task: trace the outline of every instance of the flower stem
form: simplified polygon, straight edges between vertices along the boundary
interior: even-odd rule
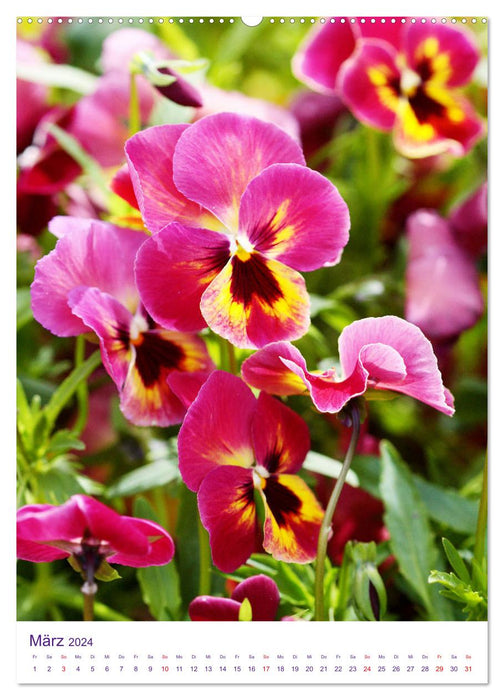
[[[360,417],[358,404],[355,403],[350,406],[350,411],[352,427],[352,434],[349,446],[344,460],[343,465],[328,503],[320,529],[315,566],[315,603],[314,618],[317,622],[325,619],[324,586],[325,561],[329,536],[331,532],[331,525],[335,510],[348,472],[353,458],[360,431]]]
[[[130,78],[130,94],[129,117],[129,133],[131,137],[140,130],[141,126],[140,110],[137,85],[136,80],[136,73],[131,71]]]
[[[83,592],[83,599],[84,603],[83,610],[83,621],[92,621],[94,618],[94,593]]]
[[[481,566],[484,559],[487,519],[487,457],[485,457],[485,461],[483,475],[482,491],[480,499],[475,540],[474,557]]]
[[[76,391],[78,410],[78,415],[73,430],[75,435],[79,436],[83,430],[87,422],[89,409],[88,392],[88,386],[86,381],[82,381],[79,385]],[[85,339],[83,335],[77,336],[75,351],[75,366],[76,368],[81,366],[84,360],[85,348]]]
[[[211,556],[208,533],[207,532],[200,521],[198,519],[199,551],[199,595],[208,595],[211,591]]]

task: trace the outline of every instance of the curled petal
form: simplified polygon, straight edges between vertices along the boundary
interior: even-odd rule
[[[257,527],[252,470],[237,466],[222,466],[214,469],[204,478],[198,492],[198,505],[202,523],[209,532],[213,563],[222,571],[228,573],[245,563],[256,547],[256,531]]]
[[[198,394],[187,413],[178,437],[179,462],[182,478],[190,490],[196,491],[206,475],[219,465],[238,465],[242,467],[251,467],[254,462],[251,437],[251,421],[256,408],[256,400],[252,392],[239,378],[222,371],[214,371]]]
[[[261,347],[275,340],[290,340],[302,337],[309,327],[309,300],[304,280],[300,274],[280,262],[268,259],[258,253],[253,253],[234,256],[203,293],[201,301],[201,311],[210,328],[239,348],[252,348]]]
[[[313,494],[300,476],[288,474],[272,475],[267,479],[261,491],[265,504],[264,549],[277,559],[288,562],[305,563],[315,560],[319,532],[324,512]]]
[[[178,189],[187,197],[210,211],[231,230],[237,231],[239,202],[249,182],[270,164],[283,162],[305,164],[305,160],[300,146],[277,126],[248,116],[223,112],[203,118],[184,131],[177,143],[173,160],[173,178]]]
[[[368,374],[368,384],[378,389],[387,389],[408,395],[421,401],[448,415],[453,415],[454,411],[453,397],[443,385],[441,374],[431,344],[418,327],[400,318],[392,316],[362,319],[351,324],[344,329],[339,338],[339,355],[344,376],[351,376],[358,365]],[[379,375],[384,368],[385,374]],[[400,367],[403,362],[404,370]],[[401,364],[398,359],[400,355]]]
[[[138,555],[133,552],[123,551],[108,557],[109,562],[137,568],[141,568],[149,566],[161,566],[167,564],[173,558],[175,551],[174,543],[170,535],[159,525],[153,521],[125,516],[121,516],[123,526],[127,528],[131,525],[140,534],[144,536],[148,539],[148,547],[147,552]]]
[[[209,230],[192,228],[175,223],[166,227],[161,231],[147,240],[138,253],[135,269],[136,279],[142,302],[153,319],[164,327],[190,332],[202,330],[207,325],[200,312],[201,296],[208,286],[229,260],[229,240],[222,234]]]
[[[302,394],[307,391],[306,381],[295,372],[288,368],[283,359],[290,360],[306,371],[306,363],[298,349],[288,342],[277,342],[269,344],[252,355],[242,363],[241,371],[244,381],[250,385],[265,392],[284,396]]]
[[[293,164],[277,164],[269,167],[250,182],[241,200],[239,226],[241,231],[245,231],[250,242],[256,250],[299,271],[307,271],[338,263],[344,247],[348,241],[350,224],[348,207],[333,184],[319,173],[308,168]]]

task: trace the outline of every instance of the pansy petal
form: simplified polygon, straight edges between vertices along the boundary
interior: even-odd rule
[[[123,551],[108,557],[108,562],[139,568],[150,566],[159,566],[167,564],[174,556],[175,548],[173,540],[169,534],[159,525],[153,521],[125,516],[121,516],[122,523],[127,529],[130,525],[140,534],[145,536],[148,540],[148,551],[138,555],[133,552]]]
[[[337,17],[335,22],[329,21],[311,30],[307,35],[304,41],[295,54],[292,63],[292,69],[294,74],[299,80],[317,91],[333,94],[336,89],[338,71],[345,60],[351,56],[356,46],[356,33],[352,24],[347,21],[343,22]]]
[[[96,288],[86,287],[77,287],[69,293],[69,305],[75,315],[82,320],[85,325],[96,333],[100,341],[104,365],[118,388],[122,387],[126,378],[132,355],[129,342],[130,326],[133,318],[131,313],[113,297]]]
[[[406,275],[406,296],[405,315],[407,320],[415,324],[432,340],[441,340],[455,338],[464,330],[472,327],[483,314],[484,304],[477,271],[473,261],[465,251],[457,243],[452,233],[448,222],[434,211],[418,210],[407,219],[408,257]]]
[[[135,271],[138,288],[143,303],[152,318],[164,327],[190,332],[202,330],[207,325],[200,312],[200,300],[202,294],[229,259],[229,240],[224,235],[210,230],[193,228],[174,223],[148,239],[139,251],[136,262]]]
[[[400,96],[400,73],[396,62],[397,54],[392,47],[378,40],[370,39],[360,43],[359,48],[341,69],[339,79],[339,87],[343,101],[359,120],[378,129],[386,131],[391,130],[395,122],[395,115],[398,108]]]
[[[31,286],[32,306],[35,319],[42,325],[56,335],[63,336],[79,335],[90,330],[68,307],[68,294],[74,288],[80,286],[96,287],[112,295],[132,312],[138,306],[138,294],[134,280],[133,267],[135,256],[140,246],[147,238],[146,234],[137,230],[123,229],[104,222],[88,220],[86,224],[79,223],[74,229],[74,219],[70,216],[68,223],[63,216],[58,223],[59,234],[68,225],[67,233],[58,240],[54,249],[37,263],[34,280]]]
[[[201,301],[201,311],[210,328],[239,348],[257,348],[277,340],[291,340],[301,337],[307,331],[310,322],[309,311],[309,300],[304,281],[301,275],[284,264],[274,260],[270,260],[258,253],[245,253],[235,255],[204,292]]]
[[[257,527],[252,470],[236,466],[222,466],[213,470],[204,478],[198,491],[198,505],[202,523],[209,532],[213,564],[223,572],[229,573],[245,563],[256,547],[256,533]]]
[[[167,378],[168,385],[173,392],[182,403],[186,409],[191,405],[196,398],[201,388],[209,377],[213,368],[209,370],[194,371],[189,373],[187,372],[174,371],[169,374]]]
[[[199,596],[192,600],[188,607],[188,611],[191,621],[208,621],[212,622],[227,621],[238,621],[241,604],[237,601],[213,596]]]
[[[249,241],[256,250],[299,271],[308,271],[339,262],[344,247],[348,241],[350,224],[348,208],[335,186],[326,178],[316,171],[294,164],[276,164],[269,167],[250,182],[243,195],[240,206],[239,229],[246,233]]]
[[[180,137],[189,126],[186,124],[152,126],[137,133],[126,142],[125,148],[135,195],[147,228],[153,233],[160,231],[166,225],[174,221],[183,222],[190,225],[204,225],[203,220],[209,217],[198,204],[188,199],[178,190],[173,181],[173,156],[175,147]]]
[[[316,556],[318,537],[323,515],[323,511],[314,495],[302,478],[296,475],[283,474],[271,476],[267,479],[261,491],[265,501],[264,549],[273,555],[275,559],[288,562],[306,563],[314,560]]]
[[[238,584],[232,594],[232,599],[241,603],[246,599],[249,601],[252,609],[252,621],[270,621],[275,619],[280,601],[280,597],[278,587],[274,580],[267,576],[260,574],[248,578]]]
[[[305,160],[300,146],[281,129],[275,125],[249,116],[232,113],[219,113],[200,119],[181,135],[176,145],[173,160],[173,178],[176,186],[185,196],[209,210],[231,230],[236,231],[238,220],[238,210],[241,197],[249,182],[270,164],[284,162],[305,165]]]
[[[358,363],[350,376],[342,380],[337,378],[334,370],[328,370],[323,373],[310,372],[302,365],[289,359],[282,358],[283,363],[304,382],[317,409],[322,412],[335,413],[339,412],[350,399],[363,394],[366,390],[367,372]]]
[[[290,343],[284,342],[272,343],[257,351],[242,363],[241,372],[243,378],[249,385],[268,393],[284,396],[302,394],[308,390],[305,380],[286,366],[282,358],[288,359],[299,365],[302,369],[306,370],[306,363],[298,349]]]
[[[418,327],[400,318],[391,315],[383,317],[362,319],[351,324],[342,331],[339,340],[339,355],[344,376],[351,376],[358,363],[366,372],[366,355],[371,345],[377,344],[376,352],[373,353],[373,367],[379,368],[381,348],[388,346],[402,358],[406,372],[401,378],[393,377],[377,378],[376,382],[371,374],[367,383],[378,389],[388,389],[411,396],[427,404],[448,415],[454,415],[453,398],[443,385],[441,374],[431,344]],[[384,361],[389,363],[392,354],[388,352],[384,354]]]
[[[394,142],[397,150],[409,157],[426,157],[445,152],[460,156],[467,152],[485,132],[485,124],[477,115],[468,101],[441,86],[430,82],[418,89],[416,94],[407,101],[403,101],[399,111],[397,124],[394,129]]]
[[[310,447],[310,436],[308,427],[303,419],[294,411],[278,400],[262,392],[258,398],[257,409],[253,417],[252,428],[252,434],[256,463],[266,469],[270,474],[287,472],[292,473],[296,472],[301,468]]]
[[[242,467],[251,467],[254,462],[250,426],[257,402],[252,392],[240,378],[219,370],[212,373],[188,411],[180,431],[178,441],[180,470],[183,480],[191,490],[196,491],[205,475],[220,465],[238,465]]]
[[[176,425],[182,422],[187,408],[171,387],[168,379],[172,371],[181,369],[187,361],[187,353],[191,350],[192,341],[174,339],[172,332],[160,329],[156,329],[140,334],[133,347],[133,357],[126,380],[120,392],[121,398],[120,407],[125,416],[135,425],[167,426]]]
[[[409,66],[427,78],[451,87],[465,85],[470,79],[479,60],[479,52],[476,44],[472,36],[464,30],[439,23],[431,24],[410,23],[405,30],[404,43],[406,59]]]

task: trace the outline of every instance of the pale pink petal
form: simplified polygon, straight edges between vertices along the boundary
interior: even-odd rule
[[[60,237],[53,251],[37,262],[34,279],[31,286],[32,306],[35,319],[55,335],[64,336],[78,335],[89,330],[83,322],[73,314],[68,304],[68,296],[71,290],[80,286],[96,287],[116,298],[132,312],[138,306],[138,294],[134,280],[133,265],[136,254],[140,246],[147,238],[146,234],[137,230],[119,228],[109,223],[93,220],[77,220],[70,217],[58,219],[56,228]]]

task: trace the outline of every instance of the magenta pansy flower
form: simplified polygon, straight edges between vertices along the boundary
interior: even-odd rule
[[[57,336],[74,336],[93,331],[99,339],[103,364],[118,388],[121,408],[125,416],[135,424],[166,426],[181,423],[187,406],[214,366],[202,339],[193,334],[167,330],[154,323],[141,304],[134,280],[133,265],[138,249],[148,237],[145,232],[121,228],[105,222],[67,217],[55,217],[49,227],[59,239],[53,251],[37,263],[34,280],[31,287],[32,307],[35,319]]]
[[[17,558],[34,562],[46,562],[71,557],[90,583],[103,562],[134,567],[160,566],[170,562],[174,554],[174,544],[170,535],[157,522],[121,515],[90,496],[79,494],[73,496],[62,505],[37,504],[21,507],[17,513]]]
[[[244,601],[248,599],[252,616],[251,621],[271,621],[275,620],[280,600],[279,590],[275,582],[267,576],[260,574],[246,579],[238,584],[234,589],[230,598],[222,598],[214,596],[198,596],[189,605],[189,616],[192,621],[240,621],[240,610]]]
[[[393,316],[360,319],[346,327],[338,338],[340,371],[333,368],[320,372],[308,371],[304,358],[296,347],[286,342],[273,343],[248,358],[242,365],[242,376],[248,384],[269,393],[285,395],[309,393],[315,406],[322,412],[338,413],[351,398],[363,395],[369,389],[393,391],[410,396],[448,415],[454,415],[453,396],[443,385],[442,379],[431,344],[418,327],[400,318]]]
[[[264,510],[263,548],[279,560],[303,563],[311,561],[316,557],[317,540],[323,513],[314,495],[298,474],[310,446],[308,427],[301,417],[279,401],[262,392],[257,399],[240,378],[221,371],[215,371],[209,378],[188,410],[179,435],[179,464],[182,477],[188,488],[197,493],[201,521],[210,534],[210,543],[214,564],[223,571],[231,572],[244,563],[255,550],[258,521],[255,492],[262,501]]]
[[[404,27],[400,50],[389,44],[375,40],[362,41],[357,51],[342,67],[339,77],[340,92],[344,101],[357,118],[367,124],[381,130],[392,131],[396,148],[405,155],[411,157],[425,157],[448,151],[459,156],[467,152],[484,133],[484,125],[461,90],[470,80],[479,58],[478,48],[470,35],[458,29],[443,25],[412,24]]]
[[[393,132],[396,148],[408,157],[425,157],[448,151],[458,156],[465,154],[484,133],[484,124],[462,93],[462,88],[469,83],[479,59],[478,49],[472,36],[461,29],[437,23],[414,23],[404,18],[392,22],[390,17],[383,23],[378,19],[364,18],[353,24],[334,17],[335,22],[330,22],[308,39],[294,59],[293,69],[301,80],[318,90],[338,93],[358,120],[380,130]]]
[[[149,314],[163,326],[183,331],[198,331],[207,326],[240,348],[260,347],[274,340],[295,339],[304,334],[309,327],[309,299],[301,272],[337,263],[348,240],[349,220],[348,208],[335,187],[323,176],[307,167],[300,146],[282,130],[274,125],[245,115],[221,113],[203,118],[192,125],[179,124],[153,127],[133,136],[125,146],[136,198],[146,226],[154,235],[141,247],[136,263],[136,279],[142,300]]]
[[[474,262],[456,240],[448,221],[432,210],[418,210],[407,219],[408,256],[406,272],[406,296],[405,315],[407,319],[418,326],[432,340],[443,340],[455,338],[463,331],[473,326],[481,316],[484,310],[484,302]]]

